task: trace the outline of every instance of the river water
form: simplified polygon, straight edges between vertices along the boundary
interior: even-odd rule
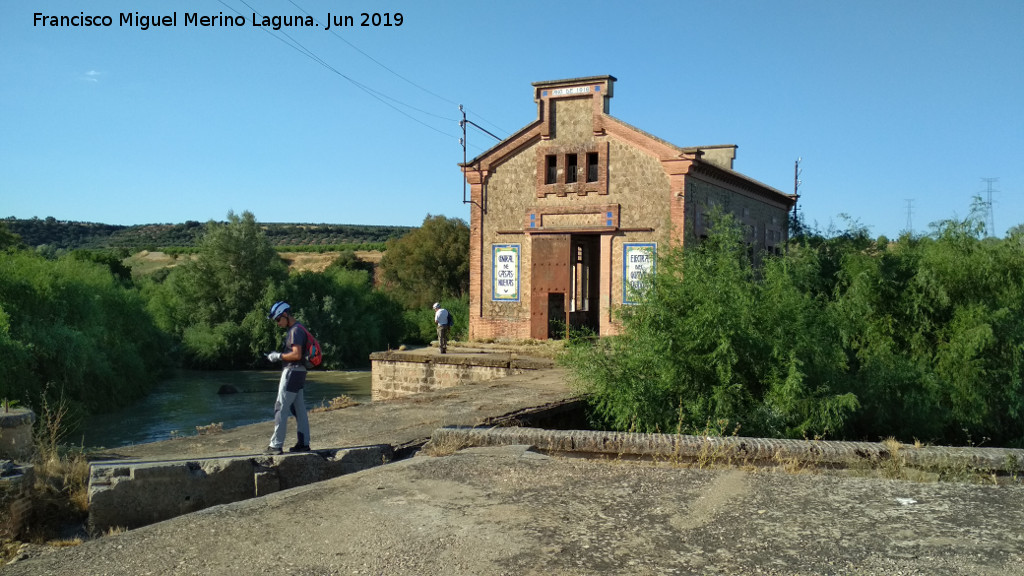
[[[88,447],[114,448],[127,445],[164,440],[177,436],[195,435],[198,427],[220,422],[225,429],[273,419],[273,411],[280,371],[236,371],[208,372],[183,370],[156,385],[146,397],[131,406],[115,412],[92,416],[67,438],[68,443]],[[307,377],[305,395],[307,407],[311,409],[328,403],[333,398],[346,395],[361,403],[369,402],[371,395],[371,372],[311,371]],[[233,394],[217,394],[222,385],[231,385],[239,391]],[[288,423],[292,433],[295,424],[293,419]]]

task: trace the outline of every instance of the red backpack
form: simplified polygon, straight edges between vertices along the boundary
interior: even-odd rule
[[[318,341],[308,330],[305,326],[300,323],[299,325],[303,330],[306,336],[306,342],[303,351],[304,360],[310,364],[313,368],[320,366],[323,358],[321,345]]]

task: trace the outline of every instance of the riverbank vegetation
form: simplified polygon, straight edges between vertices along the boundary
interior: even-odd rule
[[[723,215],[712,235],[697,247],[663,250],[643,304],[620,310],[624,334],[606,339],[571,338],[566,360],[579,387],[591,400],[595,427],[623,430],[703,433],[708,429],[774,437],[873,440],[891,437],[907,442],[1024,446],[1024,236],[1018,227],[1003,239],[986,237],[980,211],[964,219],[936,223],[929,235],[872,239],[861,226],[828,233],[803,232],[799,227],[782,255],[752,255],[737,224]],[[376,269],[345,250],[323,272],[289,271],[264,226],[248,213],[230,214],[225,222],[209,222],[197,233],[196,253],[167,268],[139,275],[114,252],[82,250],[60,253],[32,248],[0,225],[0,396],[35,408],[46,395],[63,394],[73,416],[114,408],[138,398],[170,367],[211,369],[270,368],[262,354],[279,347],[281,335],[264,315],[272,302],[285,299],[323,343],[326,369],[365,368],[370,352],[429,342],[435,337],[430,304],[437,300],[455,316],[454,339],[463,338],[468,329],[468,228],[462,220],[428,215],[419,229],[389,241]]]
[[[327,369],[360,369],[368,366],[370,352],[430,342],[433,311],[408,295],[443,301],[461,320],[454,331],[456,339],[465,332],[467,302],[464,285],[453,284],[449,275],[437,275],[409,290],[402,278],[374,286],[374,266],[345,249],[323,272],[289,271],[276,245],[308,228],[342,233],[333,226],[262,225],[248,212],[202,226],[185,225],[196,237],[194,255],[176,260],[174,266],[134,275],[124,254],[109,250],[54,250],[47,246],[33,248],[0,223],[0,356],[0,396],[38,409],[42,402],[61,396],[69,409],[69,420],[123,406],[145,394],[153,383],[174,367],[213,369],[270,368],[263,354],[280,347],[281,334],[265,315],[275,300],[289,300],[297,316],[321,340]],[[416,234],[411,242],[445,248],[444,264],[461,273],[468,263],[468,226],[459,219],[428,216],[423,226],[428,232]],[[393,236],[384,247],[401,253],[409,243]],[[397,231],[401,227],[369,227],[361,232]],[[49,220],[35,222],[36,227],[57,226]],[[85,226],[109,234],[108,226]],[[83,231],[72,226],[71,237]]]
[[[696,247],[666,250],[641,305],[622,309],[623,335],[598,341],[575,340],[566,357],[578,389],[589,396],[595,425],[605,429],[697,433],[711,429],[748,436],[874,440],[892,437],[903,441],[1017,447],[1024,444],[1024,236],[1014,233],[1003,239],[985,237],[980,202],[969,218],[936,223],[930,235],[872,239],[861,226],[830,234],[806,234],[794,237],[784,255],[760,255],[760,266],[752,262],[741,227],[728,216],[719,216],[713,235]]]

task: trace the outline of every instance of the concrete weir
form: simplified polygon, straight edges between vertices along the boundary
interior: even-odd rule
[[[422,350],[409,352],[389,351],[370,354],[372,369],[372,399],[377,401],[404,397],[436,390],[489,381],[533,371],[546,370],[554,368],[554,361],[547,359],[515,356],[510,353],[504,354],[496,353],[486,354],[476,350],[455,347],[452,354],[443,355],[426,353]]]
[[[243,500],[356,472],[390,462],[393,457],[392,447],[387,444],[278,455],[259,455],[155,461],[118,461],[96,462],[91,465],[89,487],[89,528],[94,532],[103,532],[115,527],[136,528],[213,506]]]

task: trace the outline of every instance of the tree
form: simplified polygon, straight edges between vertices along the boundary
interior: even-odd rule
[[[248,317],[263,318],[262,300],[266,291],[287,278],[288,270],[249,211],[239,216],[229,211],[227,223],[209,222],[201,240],[197,257],[172,274],[163,285],[161,298],[155,299],[171,309],[157,316],[163,326],[171,325],[175,333],[182,337],[188,364],[205,367],[237,367],[250,365],[255,355],[246,327],[255,321]]]
[[[8,230],[6,225],[0,222],[0,250],[3,250],[12,247],[16,248],[22,245],[20,236]]]
[[[96,409],[122,405],[140,396],[159,375],[167,363],[167,339],[155,326],[137,292],[112,275],[108,266],[69,257],[49,261],[30,250],[0,252],[0,359],[0,397],[22,400],[34,406],[44,393],[63,394],[75,406]]]
[[[380,266],[385,288],[392,293],[406,306],[411,308],[422,307],[444,298],[459,298],[468,292],[469,280],[469,227],[462,219],[427,215],[421,227],[398,239],[388,241],[386,251],[381,261]]]

